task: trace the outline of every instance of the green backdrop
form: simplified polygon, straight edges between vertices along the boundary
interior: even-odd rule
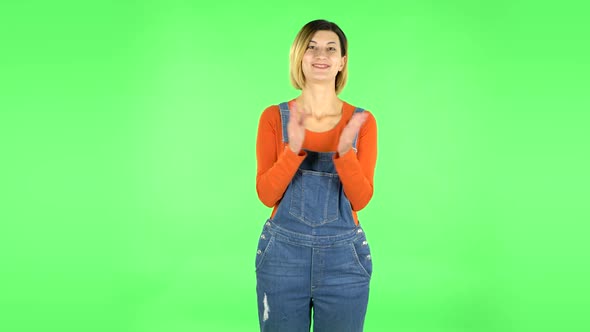
[[[373,200],[359,215],[373,249],[374,271],[365,331],[436,332],[539,331],[590,331],[590,285],[590,187],[589,8],[584,1],[305,1],[283,2],[145,0],[141,1],[63,1],[3,2],[0,8],[0,325],[2,331],[110,332],[257,331],[254,262],[259,231],[271,211],[257,200],[255,188],[255,143],[258,120],[263,108],[298,96],[288,79],[288,50],[299,28],[312,19],[323,18],[337,22],[350,38],[349,82],[340,97],[373,112],[379,127],[379,152]]]

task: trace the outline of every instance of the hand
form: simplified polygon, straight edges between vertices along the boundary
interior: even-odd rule
[[[299,154],[301,150],[304,141],[305,135],[305,130],[304,121],[306,117],[303,111],[298,109],[295,102],[291,106],[289,121],[287,127],[288,133],[289,147],[295,154]]]
[[[342,132],[340,138],[337,150],[338,154],[341,156],[345,154],[352,148],[352,144],[355,137],[359,131],[361,126],[366,120],[369,114],[365,112],[360,113],[355,113]]]

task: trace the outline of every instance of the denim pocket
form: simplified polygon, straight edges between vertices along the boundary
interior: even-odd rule
[[[292,191],[289,213],[305,224],[313,227],[323,225],[336,220],[339,218],[339,201],[341,186],[338,174],[299,169],[294,176],[291,183]]]
[[[259,238],[257,251],[256,256],[255,265],[255,269],[258,270],[262,265],[266,257],[274,242],[274,237],[269,233],[265,227],[262,232]]]
[[[370,249],[364,233],[362,235],[357,237],[351,245],[354,257],[359,268],[363,274],[370,278],[372,274],[372,259]],[[362,229],[358,229],[362,232]]]

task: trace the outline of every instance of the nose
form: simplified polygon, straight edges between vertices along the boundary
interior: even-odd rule
[[[314,56],[319,57],[324,57],[326,56],[328,52],[327,49],[321,48],[322,47],[318,47],[313,50],[314,54]]]

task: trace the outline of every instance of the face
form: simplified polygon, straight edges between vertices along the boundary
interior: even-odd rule
[[[325,81],[330,82],[334,82],[336,75],[343,69],[346,62],[346,56],[341,56],[341,48],[338,35],[332,31],[319,30],[314,34],[307,48],[302,61],[302,69],[305,76],[306,82],[312,81],[317,82]]]

